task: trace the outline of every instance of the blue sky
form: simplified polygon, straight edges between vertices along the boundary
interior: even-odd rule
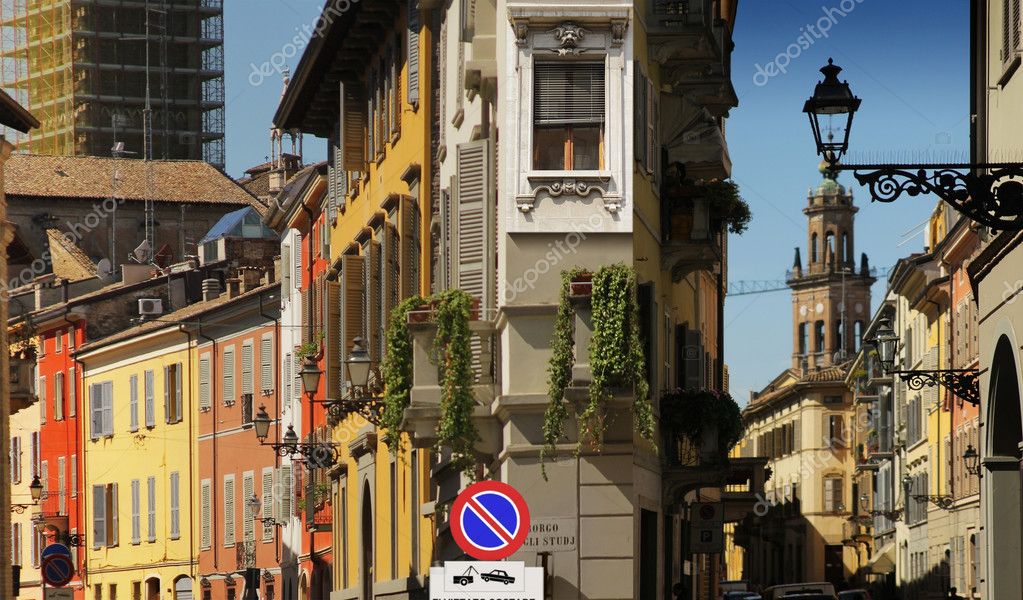
[[[741,103],[726,124],[734,177],[755,214],[749,232],[731,239],[729,269],[730,280],[781,280],[791,264],[794,246],[805,244],[806,191],[820,180],[811,134],[801,107],[819,76],[817,70],[832,56],[863,102],[852,133],[853,160],[886,161],[963,161],[968,151],[968,3],[959,0],[740,0],[733,58],[733,80]],[[271,62],[297,64],[302,49],[291,42],[303,26],[314,24],[323,0],[229,0],[225,3],[228,173],[236,177],[269,155],[268,128],[281,91],[281,77]],[[727,302],[725,341],[733,394],[742,402],[791,363],[791,301],[787,291],[730,298]],[[853,186],[860,210],[857,221],[856,251],[869,254],[873,266],[887,266],[924,245],[920,227],[934,206],[933,199],[903,199],[893,205],[870,205],[868,196],[846,172],[839,181]],[[306,158],[313,161],[324,155],[324,142],[306,137]],[[799,37],[808,35],[806,25],[828,29],[825,36],[809,34],[814,43],[799,45]],[[771,63],[785,66],[785,74],[753,78]],[[875,305],[884,291],[884,280],[874,286]]]

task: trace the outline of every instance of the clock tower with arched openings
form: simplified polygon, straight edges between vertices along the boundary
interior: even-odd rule
[[[808,234],[805,248],[806,264],[802,261],[802,250],[796,247],[794,265],[786,280],[792,291],[793,313],[793,368],[804,372],[843,363],[852,358],[859,348],[863,331],[870,318],[872,277],[866,253],[861,254],[857,265],[855,250],[854,221],[858,209],[853,203],[852,192],[837,182],[838,172],[829,168],[822,162],[819,169],[823,177],[822,183],[808,192],[808,204],[804,211],[808,220]]]

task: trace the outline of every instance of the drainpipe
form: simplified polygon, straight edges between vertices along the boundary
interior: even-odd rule
[[[314,270],[313,258],[314,254],[314,212],[306,206],[304,202],[300,202],[300,206],[309,218],[307,237],[308,243],[307,289],[309,290],[308,299],[309,308],[308,312],[309,316],[309,337],[310,343],[316,335],[314,325],[315,319],[314,311],[315,303],[315,288],[313,284]],[[313,478],[310,468],[305,468],[307,490],[306,504],[307,510],[313,497]],[[303,434],[311,435],[314,425],[314,411],[315,405],[313,396],[309,396],[309,431]],[[315,570],[315,532],[309,530],[310,560],[313,570]],[[313,580],[311,571],[310,586]]]
[[[262,318],[274,321],[274,345],[273,378],[277,379],[280,367],[280,352],[281,348],[280,337],[280,315],[275,317],[264,312],[263,304],[264,294],[259,295],[259,313]],[[280,385],[274,385],[274,410],[276,426],[275,431],[275,442],[280,443]],[[280,527],[274,527],[276,540],[275,545],[275,559],[280,564],[282,549],[282,532]],[[280,456],[275,452],[275,470],[280,467]]]
[[[75,390],[75,427],[74,444],[76,460],[76,466],[82,470],[82,477],[78,477],[77,473],[73,474],[77,485],[83,487],[82,492],[77,494],[78,500],[76,504],[76,520],[80,536],[85,528],[84,517],[84,503],[87,497],[84,486],[85,478],[84,474],[86,462],[84,454],[81,447],[82,435],[77,423],[79,416],[84,410],[84,386],[81,394],[78,393],[77,377],[70,381]],[[84,556],[87,543],[81,545],[82,552],[78,552],[78,564],[74,565],[76,569],[80,569],[80,579],[84,587],[87,578],[87,569],[81,569],[85,562]],[[78,345],[76,339],[75,352],[69,352],[73,363],[76,367],[76,375],[84,380],[84,364],[77,359]],[[76,322],[68,319],[69,310],[65,310],[62,316],[63,320],[71,325],[71,334],[75,340],[76,328]],[[83,410],[79,410],[77,405],[79,398],[83,399]],[[65,407],[65,418],[69,420],[67,407]],[[74,493],[79,490],[71,490],[69,485],[68,491]]]
[[[190,548],[194,548],[194,516],[195,512],[193,504],[194,496],[192,488],[194,477],[194,463],[197,458],[190,441],[196,439],[193,431],[196,419],[189,418],[189,507],[189,536]],[[192,382],[192,376],[190,355],[193,343],[191,334],[184,324],[178,324],[179,332],[185,334],[187,339],[186,358],[189,370],[187,379],[182,376],[182,381]],[[188,384],[188,414],[192,415],[192,408],[194,404],[194,398],[192,392],[192,386]],[[190,571],[193,578],[198,574],[199,565],[197,556],[195,566],[191,566]],[[211,505],[211,515],[214,509]],[[195,356],[198,360],[198,352]]]
[[[211,507],[211,516],[216,514],[215,507],[219,506],[218,501],[217,456],[217,439],[216,435],[217,421],[216,379],[214,375],[216,371],[217,341],[203,333],[201,317],[197,321],[197,336],[209,341],[212,345],[210,375],[210,381],[211,391],[210,395],[212,412],[213,434],[211,440],[213,445],[212,454]],[[211,546],[214,554],[213,565],[215,570],[219,570],[219,545],[217,541],[217,519],[211,517]]]

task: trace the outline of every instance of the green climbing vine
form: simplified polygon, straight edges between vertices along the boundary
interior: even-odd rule
[[[474,297],[463,291],[455,289],[443,292],[433,299],[436,305],[435,316],[437,331],[435,350],[441,375],[441,386],[442,390],[438,428],[437,447],[448,446],[452,451],[452,463],[469,476],[473,476],[476,463],[474,445],[481,438],[471,416],[476,403],[473,392],[474,374],[472,366],[471,334],[469,325]]]
[[[545,411],[543,425],[544,446],[541,450],[541,468],[545,478],[546,474],[543,468],[545,455],[554,453],[556,444],[565,435],[565,422],[568,417],[568,408],[564,400],[565,391],[571,382],[575,347],[574,339],[575,329],[575,311],[570,300],[572,280],[585,273],[586,269],[576,268],[562,272],[562,286],[551,345],[551,357],[548,367],[548,391],[549,403]]]
[[[385,388],[383,401],[384,407],[381,419],[382,426],[387,430],[385,439],[392,453],[396,453],[400,447],[401,438],[399,429],[402,421],[404,410],[410,405],[410,394],[413,382],[412,345],[408,325],[408,314],[423,307],[428,301],[417,295],[403,301],[392,311],[386,334],[386,351],[382,366],[382,371]]]
[[[645,360],[639,336],[638,305],[636,299],[636,282],[634,270],[622,264],[602,266],[593,276],[591,301],[593,330],[588,350],[592,377],[587,404],[578,416],[580,445],[587,440],[594,448],[599,447],[606,429],[605,406],[614,387],[632,387],[636,401],[633,406],[634,426],[642,437],[653,444],[655,431],[655,422],[645,371]],[[583,271],[574,270],[563,273],[563,285],[552,344],[552,355],[549,365],[549,403],[544,420],[544,447],[541,456],[550,451],[563,435],[568,410],[564,403],[564,393],[571,380],[571,368],[574,358],[574,311],[568,297],[572,279]]]

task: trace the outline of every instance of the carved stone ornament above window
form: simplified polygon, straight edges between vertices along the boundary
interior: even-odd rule
[[[585,50],[578,47],[585,36],[589,31],[574,23],[570,22],[565,22],[548,32],[552,33],[560,45],[560,48],[556,49],[557,53],[561,55],[576,55],[581,53]]]

